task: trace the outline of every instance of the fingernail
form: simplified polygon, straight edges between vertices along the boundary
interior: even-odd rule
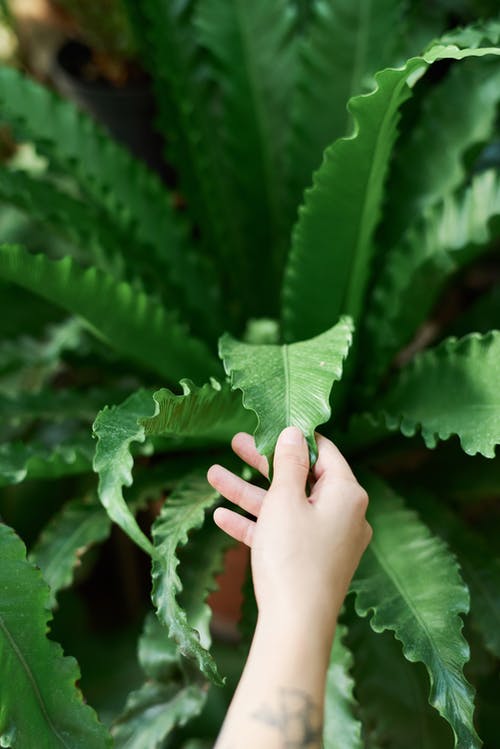
[[[294,426],[289,426],[283,430],[280,436],[280,441],[283,443],[281,444],[298,446],[302,444],[304,438],[302,432],[298,427]]]

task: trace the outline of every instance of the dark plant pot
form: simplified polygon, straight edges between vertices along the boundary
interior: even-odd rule
[[[155,101],[146,76],[138,82],[132,82],[120,87],[115,87],[102,77],[91,80],[84,79],[84,72],[92,57],[92,52],[87,46],[75,40],[66,42],[60,49],[54,61],[51,78],[58,91],[96,119],[120,142],[128,148],[133,154],[151,167],[163,178],[167,178],[167,169],[162,157],[163,147],[162,137],[153,129],[155,114]]]

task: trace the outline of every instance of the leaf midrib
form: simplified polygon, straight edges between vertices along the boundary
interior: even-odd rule
[[[444,665],[438,649],[434,644],[434,639],[431,634],[425,621],[418,612],[411,600],[411,596],[407,593],[407,589],[396,570],[384,556],[379,546],[374,539],[371,540],[370,548],[386,575],[393,583],[402,599],[425,634],[427,640],[435,657],[442,669],[443,673],[448,673],[448,669]],[[434,681],[431,670],[429,670],[429,677],[432,683]],[[425,665],[429,669],[429,664],[424,661]],[[418,660],[423,660],[420,656]]]
[[[283,368],[285,383],[284,391],[285,403],[285,420],[286,426],[291,426],[291,375],[290,368],[289,347],[287,344],[283,344],[282,349],[282,354]]]
[[[28,664],[14,638],[11,634],[2,615],[0,613],[0,630],[2,631],[16,658],[19,662],[33,690],[36,700],[39,704],[40,710],[49,728],[62,745],[67,749],[71,749],[57,730],[52,721],[49,714],[36,680]]]

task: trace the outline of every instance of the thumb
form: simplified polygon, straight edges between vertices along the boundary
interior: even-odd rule
[[[284,429],[281,433],[276,444],[273,467],[274,467],[272,485],[276,487],[281,486],[294,493],[305,493],[305,488],[310,466],[308,449],[306,441],[300,429],[293,425]]]

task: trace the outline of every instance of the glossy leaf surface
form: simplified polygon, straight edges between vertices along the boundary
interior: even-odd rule
[[[450,724],[453,730],[457,747],[479,748],[481,744],[473,724],[474,690],[464,677],[463,668],[469,657],[469,648],[461,632],[463,624],[460,616],[469,610],[468,590],[460,577],[456,560],[441,540],[431,534],[415,513],[407,509],[400,498],[378,478],[366,474],[362,481],[371,498],[368,519],[373,528],[373,538],[361,561],[352,584],[356,597],[356,611],[361,616],[369,616],[372,628],[378,633],[390,629],[402,643],[404,656],[411,662],[421,661],[425,664],[431,681],[429,701]]]
[[[78,667],[73,658],[64,657],[60,646],[47,638],[49,591],[39,571],[26,560],[25,546],[10,528],[0,523],[0,586],[2,593],[0,600],[0,664],[2,676],[0,683],[0,742],[15,749],[39,746],[72,749],[102,749],[111,745],[111,740],[106,730],[97,720],[95,713],[85,704],[75,685],[80,676]]]
[[[68,311],[81,317],[88,323],[95,334],[113,348],[152,369],[170,381],[177,381],[187,369],[195,376],[203,377],[217,373],[218,367],[207,347],[201,341],[190,337],[175,315],[141,292],[137,292],[125,282],[117,282],[110,276],[99,271],[93,267],[85,270],[79,267],[68,257],[58,261],[51,260],[41,254],[35,256],[18,246],[4,245],[0,247],[0,276],[36,293]],[[151,358],[151,351],[156,351],[155,358]]]
[[[351,672],[353,661],[352,654],[344,642],[346,631],[345,625],[337,624],[335,637],[327,673],[326,683],[323,745],[324,749],[362,749],[361,724],[356,715],[356,709],[357,705],[353,695],[354,681]]]
[[[409,343],[421,324],[427,319],[447,280],[488,248],[492,240],[500,234],[500,180],[494,171],[489,171],[475,177],[467,188],[457,195],[450,196],[436,206],[422,219],[415,222],[397,245],[384,257],[384,268],[374,288],[371,306],[367,313],[366,355],[367,363],[364,371],[365,381],[375,380],[386,369],[392,358],[404,345]]]
[[[411,94],[410,88],[434,61],[441,59],[461,59],[470,55],[500,54],[500,48],[461,50],[455,47],[435,46],[422,57],[411,58],[402,68],[385,70],[375,74],[376,89],[368,95],[355,97],[348,104],[356,123],[352,136],[335,141],[325,152],[322,164],[314,176],[312,188],[306,192],[293,233],[283,292],[283,315],[285,338],[289,341],[310,337],[331,326],[340,314],[350,314],[356,324],[362,311],[373,253],[373,234],[380,218],[383,189],[390,157],[397,134],[400,107]]]
[[[461,339],[448,338],[438,347],[418,354],[413,361],[402,370],[385,396],[374,405],[374,420],[382,423],[391,431],[400,429],[405,436],[411,436],[420,431],[427,447],[435,447],[437,441],[449,439],[453,435],[458,435],[463,450],[470,455],[480,453],[486,457],[493,458],[495,454],[495,447],[500,441],[500,406],[498,402],[498,376],[500,357],[500,332],[494,331],[484,336],[472,334]]]
[[[298,426],[306,437],[312,459],[316,459],[315,427],[327,420],[331,414],[329,396],[333,383],[341,379],[343,362],[347,355],[352,339],[353,326],[350,318],[342,318],[337,325],[315,338],[293,344],[273,345],[252,345],[239,342],[226,334],[220,340],[219,351],[233,388],[242,389],[244,407],[253,410],[259,419],[255,435],[257,449],[269,458],[273,454],[276,441],[281,431],[289,425]]]
[[[182,589],[182,584],[177,569],[179,562],[177,555],[178,548],[185,545],[188,540],[188,533],[202,525],[206,510],[212,507],[219,500],[219,496],[207,482],[205,474],[198,475],[194,474],[185,479],[169,496],[152,528],[155,550],[152,566],[153,587],[152,596],[160,621],[168,628],[169,636],[176,641],[182,654],[195,660],[204,674],[217,683],[222,683],[212,656],[201,642],[199,632],[188,623],[187,614],[178,604],[177,597]]]
[[[184,395],[176,395],[165,389],[155,392],[142,390],[135,393],[120,405],[102,410],[94,423],[94,432],[98,439],[94,461],[94,469],[99,475],[99,496],[110,517],[147,553],[154,554],[152,545],[138,526],[123,498],[123,486],[131,486],[133,479],[132,474],[133,460],[131,449],[133,443],[144,443],[148,435],[183,436],[201,435],[217,441],[228,442],[238,428],[245,428],[250,424],[238,398],[227,388],[214,380],[200,388],[187,380],[182,383]]]

